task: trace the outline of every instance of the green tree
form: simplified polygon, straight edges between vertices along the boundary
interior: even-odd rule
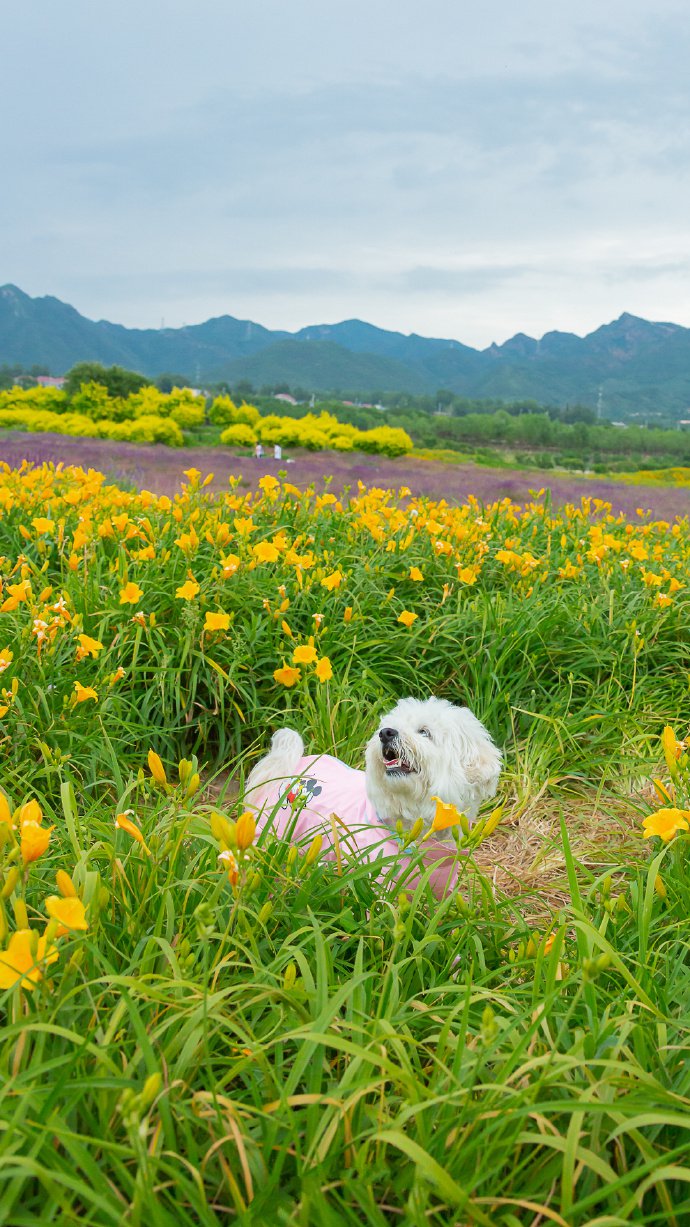
[[[71,368],[66,377],[65,390],[70,397],[78,393],[82,385],[94,383],[105,386],[112,397],[124,397],[139,390],[151,381],[136,372],[131,371],[116,365],[107,368],[97,362],[81,362]]]
[[[233,399],[239,403],[254,395],[254,386],[251,381],[244,379],[235,384],[232,389]]]
[[[156,378],[155,385],[162,393],[169,394],[176,387],[181,389],[190,386],[188,375],[165,373]]]

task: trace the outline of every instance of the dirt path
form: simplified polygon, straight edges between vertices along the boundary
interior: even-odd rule
[[[230,475],[242,475],[244,486],[254,488],[262,474],[287,471],[289,481],[300,487],[313,482],[321,489],[326,478],[331,478],[330,488],[338,494],[347,486],[356,488],[359,481],[368,486],[393,487],[408,486],[412,493],[461,503],[472,493],[485,502],[508,496],[519,503],[530,497],[530,492],[548,486],[556,503],[577,502],[583,494],[612,503],[614,511],[634,515],[638,507],[652,512],[656,518],[672,520],[675,515],[690,515],[690,489],[634,486],[607,480],[488,468],[476,465],[451,465],[412,458],[391,459],[354,453],[309,453],[296,451],[288,462],[237,456],[225,448],[208,447],[173,449],[158,445],[140,445],[58,435],[6,432],[0,436],[0,458],[13,466],[26,459],[36,463],[51,461],[97,468],[114,481],[125,481],[154,492],[171,495],[178,491],[183,471],[191,466],[215,476],[212,489],[225,489]]]

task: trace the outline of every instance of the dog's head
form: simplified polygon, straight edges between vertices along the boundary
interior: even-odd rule
[[[381,721],[379,728],[366,747],[367,793],[384,821],[401,821],[410,826],[419,816],[429,822],[435,810],[434,796],[453,804],[471,818],[475,817],[482,801],[496,792],[502,757],[484,727],[469,710],[436,698],[422,700],[402,699]]]

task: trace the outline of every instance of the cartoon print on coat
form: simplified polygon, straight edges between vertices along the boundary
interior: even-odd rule
[[[280,809],[287,809],[301,801],[305,806],[321,794],[322,787],[318,780],[312,777],[302,777],[293,785],[287,795]]]

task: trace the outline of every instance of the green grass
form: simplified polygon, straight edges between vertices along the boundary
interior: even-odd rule
[[[684,1222],[689,1211],[688,916],[687,840],[667,848],[642,870],[620,866],[615,889],[570,865],[572,902],[553,916],[554,944],[545,955],[542,934],[531,949],[523,898],[506,898],[467,865],[461,893],[438,904],[422,883],[411,897],[379,891],[367,866],[339,878],[331,864],[289,864],[287,846],[266,839],[248,856],[237,892],[218,874],[216,847],[203,814],[130,779],[124,799],[142,818],[151,859],[122,833],[114,841],[101,801],[82,794],[70,819],[77,883],[91,900],[91,930],[28,999],[13,997],[2,1041],[4,1131],[0,1145],[0,1220],[21,1226],[40,1220],[64,1223],[219,1223],[231,1212],[252,1223],[408,1222],[531,1223],[540,1209],[566,1224]],[[669,892],[663,903],[652,887],[661,870]],[[161,1077],[149,1103],[143,1089],[153,1074]]]
[[[616,520],[603,527],[626,548],[588,559],[599,522],[587,511],[471,507],[459,514],[419,499],[414,536],[408,511],[396,528],[397,500],[372,497],[353,508],[280,495],[251,503],[256,541],[272,541],[280,529],[316,558],[300,576],[284,562],[253,566],[234,522],[250,510],[248,502],[210,504],[193,488],[172,508],[97,489],[73,506],[68,482],[47,494],[42,480],[0,481],[3,603],[25,570],[33,594],[0,614],[0,648],[14,652],[2,676],[0,785],[14,807],[36,798],[53,830],[50,850],[16,877],[13,836],[4,833],[3,905],[8,927],[42,931],[57,869],[67,870],[87,908],[89,932],[58,939],[58,957],[31,992],[16,987],[0,995],[5,1024],[0,1035],[0,1223],[111,1225],[283,1224],[287,1227],[373,1224],[603,1227],[690,1223],[690,870],[690,834],[642,845],[638,823],[654,806],[644,782],[660,773],[658,735],[668,722],[682,735],[690,665],[685,588],[663,609],[641,576],[650,568],[685,577],[688,533]],[[424,877],[407,890],[398,864],[339,867],[265,835],[243,856],[236,887],[220,869],[207,786],[218,772],[218,808],[232,818],[238,809],[221,791],[226,774],[239,784],[278,724],[299,726],[309,744],[360,765],[362,744],[392,697],[437,692],[472,705],[506,750],[504,827],[472,856],[459,856],[459,889],[438,902]],[[323,687],[307,671],[291,691],[275,685],[272,671],[311,635],[333,664],[334,680]],[[541,808],[551,819],[543,854],[558,865],[543,874],[510,851],[515,834]],[[33,628],[63,592],[71,615],[39,654]],[[205,786],[191,798],[177,781],[177,759],[198,754]],[[506,547],[543,559],[543,579],[513,571],[497,556]],[[144,627],[118,598],[126,579],[141,583]],[[230,611],[230,632],[214,639],[203,631],[204,610]],[[146,765],[149,747],[161,753],[171,786],[155,786]],[[141,828],[150,855],[114,822],[127,810]],[[70,563],[79,518],[93,521],[76,570]],[[81,631],[104,643],[98,655],[74,663]],[[235,548],[243,563],[230,579],[219,576],[219,554]],[[602,827],[600,856],[586,853],[585,818]],[[191,569],[201,589],[192,603],[174,596]],[[174,542],[193,522],[200,538],[190,557]],[[31,526],[48,509],[64,527],[43,534]],[[98,700],[74,704],[74,680],[96,688]],[[641,542],[650,556],[626,570],[619,561]],[[477,583],[461,584],[456,571],[479,560]],[[558,576],[565,560],[582,559],[576,582]],[[345,578],[330,591],[320,581],[338,566]],[[396,621],[403,607],[419,614],[409,631]],[[146,539],[155,542],[155,560],[134,557]],[[424,584],[409,580],[410,564],[424,570]],[[453,541],[452,559],[433,543]]]

